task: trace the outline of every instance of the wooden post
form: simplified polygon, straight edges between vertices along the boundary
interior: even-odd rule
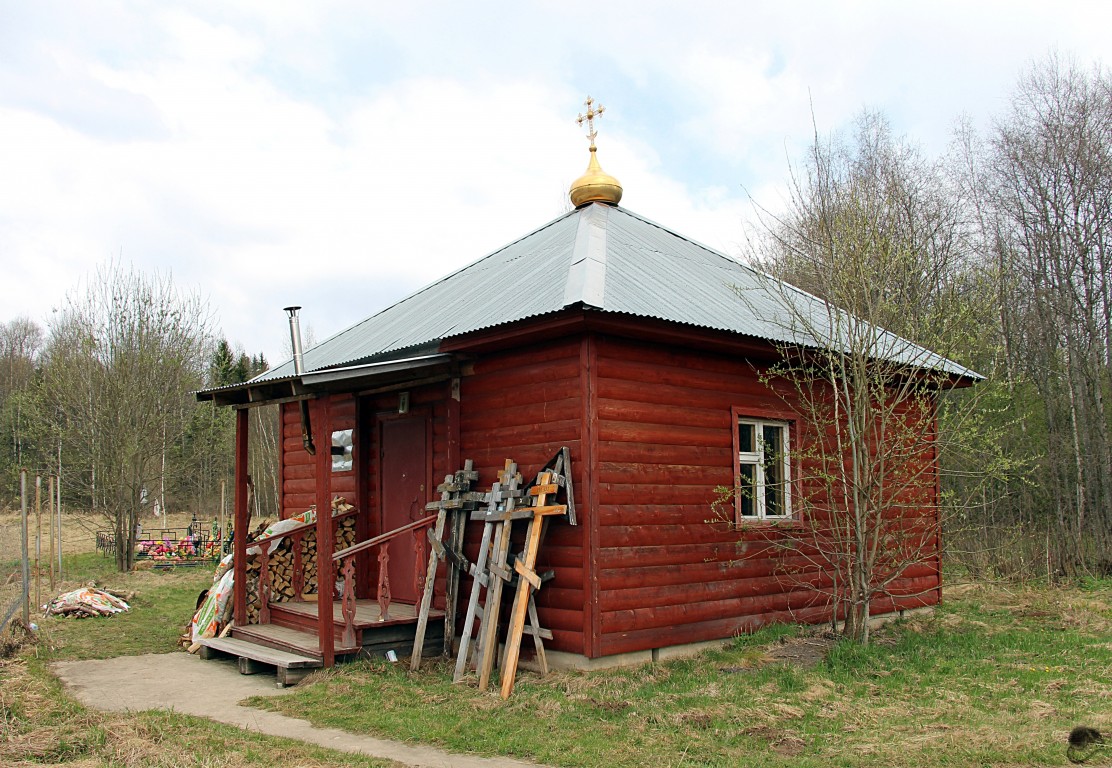
[[[257,590],[260,604],[259,619],[259,625],[270,624],[270,616],[269,601],[270,595],[269,552],[272,542],[265,541],[259,545],[260,551],[258,555],[260,567],[258,574],[258,586]]]
[[[446,569],[444,630],[443,635],[444,656],[450,656],[453,650],[455,634],[460,586],[460,570],[453,564],[449,563]],[[448,467],[459,467],[460,455],[460,421],[461,381],[459,377],[454,377],[450,383],[447,407],[448,425]],[[448,531],[449,546],[456,552],[462,552],[463,528],[466,524],[467,516],[462,509],[449,512]],[[464,469],[471,472],[473,465],[469,463]]]
[[[333,622],[336,565],[331,558],[334,551],[334,535],[331,511],[331,431],[329,397],[325,396],[316,400],[315,428],[314,443],[316,447],[315,477],[317,520],[317,594],[319,649],[324,667],[333,667],[335,662],[335,650]]]
[[[40,571],[42,528],[41,481],[41,476],[36,473],[35,484],[35,502],[36,524],[35,549],[34,572],[35,570],[35,605],[39,607],[42,603],[41,592],[41,569]]]
[[[220,509],[220,517],[217,547],[218,555],[217,559],[221,561],[224,555],[223,544],[227,537],[226,518],[226,481],[222,480],[221,483]]]
[[[460,590],[461,569],[453,562],[447,570],[445,603],[444,638],[444,656],[450,656],[454,649],[455,633]],[[456,510],[451,513],[450,533],[448,539],[448,547],[455,553],[462,553],[465,529],[468,521],[468,514],[463,510]]]
[[[29,585],[30,579],[28,549],[28,520],[27,477],[25,469],[20,471],[21,499],[21,529],[22,599],[23,605],[22,616],[25,627],[29,624]]]
[[[247,622],[247,609],[246,604],[247,586],[246,551],[249,520],[248,513],[248,409],[241,409],[236,412],[234,497],[234,557],[233,561],[234,577],[234,621],[237,626],[244,626]]]
[[[55,546],[55,525],[54,502],[54,476],[48,477],[48,513],[50,517],[50,525],[49,529],[50,541],[50,545],[48,555],[50,562],[49,572],[50,578],[50,587],[52,596],[56,588],[54,556]]]
[[[58,478],[56,491],[57,533],[58,538],[57,545],[57,577],[60,582],[63,578],[62,567],[62,548],[63,544],[62,523],[62,495],[61,472],[61,450],[59,445],[59,455]]]

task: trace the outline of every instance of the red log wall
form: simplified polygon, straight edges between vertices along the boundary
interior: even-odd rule
[[[599,618],[597,655],[607,655],[721,638],[774,621],[821,621],[829,615],[828,598],[820,591],[830,577],[803,557],[792,558],[768,540],[777,535],[772,528],[739,532],[727,524],[710,524],[714,487],[734,485],[733,407],[746,415],[793,420],[787,403],[764,385],[748,360],[604,336],[597,337],[592,383],[597,406],[597,454],[598,594]],[[896,593],[920,593],[938,585],[937,561],[910,568],[892,588]],[[937,591],[918,596],[877,602],[875,613],[937,602]],[[795,447],[810,438],[803,424],[794,423],[791,438]],[[796,492],[813,493],[818,489],[797,486]]]
[[[553,523],[539,555],[538,571],[555,570],[556,578],[537,594],[541,625],[554,631],[549,648],[594,657],[721,638],[775,621],[820,622],[829,616],[828,599],[820,590],[830,579],[804,557],[789,557],[769,539],[778,535],[771,529],[738,531],[727,525],[709,523],[715,486],[734,484],[734,413],[792,420],[787,404],[760,382],[751,362],[740,357],[586,332],[572,336],[479,355],[470,372],[461,378],[459,404],[453,404],[447,382],[411,391],[411,408],[431,413],[433,441],[429,499],[435,499],[435,485],[470,457],[480,475],[479,489],[488,489],[508,457],[517,462],[527,481],[563,445],[571,450],[579,527]],[[397,392],[359,398],[348,394],[331,397],[332,429],[356,428],[356,467],[366,466],[364,479],[355,472],[333,475],[334,491],[366,511],[363,521],[377,520],[375,493],[378,417],[397,410]],[[296,514],[313,502],[313,463],[301,447],[298,405],[283,405],[284,449],[283,515]],[[877,602],[876,613],[936,603],[940,579],[937,557],[908,570],[892,591],[910,596]],[[927,532],[938,522],[930,498],[915,500],[929,510],[910,517]],[[468,557],[474,558],[481,528],[474,523],[468,531]],[[804,425],[795,423],[791,435],[793,447],[810,438]],[[458,446],[453,444],[452,412],[459,405]],[[373,583],[373,563],[364,565],[360,582]],[[463,579],[459,611],[464,611],[470,584]],[[443,573],[437,581],[437,605],[443,606]],[[361,529],[360,538],[380,532]]]
[[[580,488],[585,479],[586,462],[580,435],[584,414],[581,356],[583,341],[578,338],[568,338],[485,355],[475,363],[473,374],[461,379],[460,459],[474,459],[481,489],[488,490],[508,458],[516,461],[526,483],[563,445],[570,448],[580,526],[574,528],[561,521],[551,524],[538,557],[537,571],[555,570],[555,579],[547,583],[536,598],[541,625],[553,631],[552,649],[585,654],[584,635],[590,636],[589,622],[585,623],[585,590],[583,532],[589,516]],[[473,523],[467,533],[469,558],[475,557],[482,527]],[[463,580],[460,613],[465,609],[471,580]]]

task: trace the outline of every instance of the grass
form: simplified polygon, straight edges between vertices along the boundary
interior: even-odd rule
[[[1064,765],[1068,730],[1079,723],[1112,732],[1112,580],[1090,580],[1074,588],[970,586],[948,590],[946,604],[932,616],[898,623],[879,631],[867,649],[837,642],[794,627],[772,626],[697,658],[595,673],[522,674],[509,702],[469,684],[452,685],[450,661],[436,661],[414,675],[402,664],[363,662],[315,674],[289,696],[252,700],[253,705],[308,717],[315,723],[400,740],[428,743],[456,751],[529,759],[555,766],[623,768],[627,766],[968,766]],[[50,661],[170,651],[209,574],[205,569],[114,575],[111,562],[94,555],[68,558],[67,575],[134,594],[130,613],[103,620],[42,619],[42,641],[0,665],[0,764],[96,766],[373,766],[385,763],[321,750],[170,712],[119,714],[86,710],[64,694],[48,670]]]
[[[52,661],[104,658],[117,655],[172,652],[193,608],[199,590],[212,581],[210,568],[116,574],[112,562],[94,554],[68,555],[64,562],[67,581],[56,592],[89,582],[131,594],[132,611],[105,619],[35,618],[41,628],[37,643],[24,646],[21,652],[0,662],[0,765],[13,768],[59,764],[76,768],[204,768],[272,768],[276,765],[309,768],[383,768],[394,763],[361,756],[343,754],[293,741],[261,735],[203,719],[166,711],[127,713],[102,712],[85,708],[67,695],[48,668]],[[174,680],[156,680],[154,685],[174,685]]]
[[[1073,589],[1029,589],[1011,593],[999,588],[975,588],[954,596],[932,618],[903,622],[880,631],[870,648],[832,642],[824,661],[808,669],[776,660],[783,651],[815,642],[795,628],[772,627],[700,658],[591,674],[558,673],[543,681],[530,673],[521,677],[510,702],[467,685],[452,685],[449,665],[444,662],[412,675],[402,664],[362,663],[326,672],[290,697],[254,701],[254,705],[307,716],[316,723],[398,739],[429,742],[452,750],[530,759],[556,766],[884,766],[1065,765],[1066,734],[1077,723],[1112,731],[1112,580]]]
[[[212,585],[212,567],[203,567],[137,571],[129,574],[117,574],[112,561],[93,553],[72,556],[66,570],[67,580],[83,584],[91,582],[127,596],[132,610],[104,620],[72,619],[53,619],[42,623],[56,649],[54,659],[77,660],[173,651],[193,611],[199,591]]]

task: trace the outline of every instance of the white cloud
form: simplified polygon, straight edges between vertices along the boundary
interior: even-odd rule
[[[172,268],[177,279],[212,296],[228,336],[277,358],[284,343],[283,305],[300,302],[320,338],[543,224],[563,211],[567,186],[587,165],[586,141],[572,120],[588,91],[609,106],[599,129],[599,160],[624,184],[628,208],[708,245],[736,254],[751,210],[745,190],[775,209],[787,161],[811,136],[811,101],[822,131],[845,125],[865,104],[889,111],[895,125],[938,151],[954,118],[964,110],[982,118],[996,109],[1023,63],[1055,44],[1087,61],[1102,51],[1112,5],[940,3],[927,7],[875,2],[750,4],[564,3],[455,5],[209,1],[166,6],[121,1],[93,6],[43,2],[6,8],[0,38],[0,279],[11,288],[6,312],[43,318],[80,276],[117,253],[145,268]]]

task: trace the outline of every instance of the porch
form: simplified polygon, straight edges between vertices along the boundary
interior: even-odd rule
[[[238,657],[240,670],[244,675],[276,669],[279,685],[293,685],[310,671],[324,666],[320,637],[320,604],[311,601],[272,604],[269,623],[234,626],[227,637],[200,639],[203,659],[225,654]],[[352,623],[353,640],[344,640],[349,625],[340,604],[331,603],[333,652],[336,658],[385,657],[392,650],[398,658],[408,658],[412,652],[418,620],[419,606],[406,603],[391,603],[384,618],[378,600],[363,599],[355,601]],[[442,652],[444,635],[444,611],[430,609],[421,655],[435,655]]]

